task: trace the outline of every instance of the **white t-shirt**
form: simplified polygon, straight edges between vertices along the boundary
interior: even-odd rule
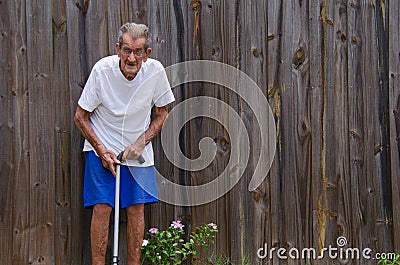
[[[167,105],[175,100],[163,66],[159,61],[149,58],[142,64],[141,68],[134,79],[130,81],[125,78],[121,72],[119,66],[119,58],[116,54],[104,58],[98,61],[94,66],[84,88],[78,103],[81,108],[92,113],[90,121],[94,131],[99,139],[106,149],[110,150],[117,155],[129,145],[133,144],[142,133],[147,130],[151,121],[150,115],[153,104],[158,107]],[[141,164],[137,161],[126,161],[129,165],[142,167],[154,165],[154,156],[151,141],[143,151],[142,155],[146,162]],[[89,151],[94,149],[89,142],[85,140],[83,151]]]

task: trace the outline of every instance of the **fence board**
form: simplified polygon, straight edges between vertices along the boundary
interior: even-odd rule
[[[351,199],[352,211],[352,228],[349,241],[354,246],[360,246],[362,243],[359,233],[362,220],[361,204],[359,196],[360,191],[359,182],[359,178],[364,178],[364,173],[362,170],[362,155],[365,151],[363,147],[364,136],[362,131],[362,120],[361,107],[362,101],[358,100],[362,98],[362,90],[360,76],[361,53],[360,48],[360,35],[357,29],[360,28],[359,7],[359,1],[351,3],[348,3],[348,36],[349,40],[348,61],[348,78],[349,100],[349,110],[350,150],[350,167],[351,185],[353,188]]]
[[[28,100],[27,51],[26,20],[26,12],[25,3],[17,2],[12,2],[9,6],[12,46],[10,54],[12,59],[11,63],[12,89],[16,94],[13,98],[13,107],[14,113],[13,117],[14,123],[13,155],[14,159],[14,175],[13,173],[14,182],[12,204],[12,231],[14,235],[12,242],[6,247],[12,250],[13,256],[3,264],[27,264],[29,257],[29,222],[30,218],[29,199],[30,182],[29,175],[29,147],[28,111],[29,109]]]
[[[316,157],[311,161],[311,194],[313,194],[310,199],[311,209],[310,208],[311,220],[309,221],[310,231],[310,237],[312,237],[312,247],[320,251],[325,241],[325,234],[324,221],[326,220],[323,214],[324,204],[325,202],[321,196],[323,192],[322,180],[324,176],[324,153],[323,122],[323,113],[324,87],[322,81],[324,77],[322,57],[323,39],[323,31],[320,19],[322,6],[326,3],[322,1],[310,1],[309,4],[310,19],[309,23],[310,27],[310,36],[313,36],[314,41],[310,41],[309,45],[310,49],[310,77],[311,99],[310,105],[311,117],[311,140],[312,144],[311,151],[312,157]]]
[[[381,132],[379,132],[379,125],[376,118],[377,104],[380,94],[374,93],[377,89],[379,83],[377,59],[376,46],[377,41],[368,41],[376,38],[375,25],[375,16],[372,1],[361,1],[360,4],[361,9],[359,13],[362,25],[360,29],[361,67],[360,69],[362,74],[360,84],[362,99],[361,111],[362,119],[362,132],[364,139],[364,152],[362,156],[362,166],[364,174],[360,176],[358,182],[360,189],[360,196],[362,220],[362,229],[360,235],[362,239],[361,248],[369,247],[372,249],[379,250],[379,244],[382,242],[377,242],[377,213],[379,208],[378,204],[379,188],[377,184],[377,177],[382,178],[382,175],[378,171],[378,167],[374,155],[376,155],[375,149],[379,144],[380,140],[377,142],[375,135],[381,136]],[[361,260],[362,264],[373,264],[374,262]],[[366,18],[374,17],[366,21]],[[366,75],[367,71],[370,74]]]
[[[29,135],[30,157],[30,188],[29,192],[30,224],[30,237],[36,240],[29,245],[29,263],[34,264],[46,263],[53,264],[55,261],[54,238],[55,216],[55,206],[54,202],[55,190],[55,163],[54,152],[55,144],[54,140],[55,132],[54,123],[55,119],[54,112],[55,105],[53,100],[55,97],[55,89],[51,87],[51,75],[52,45],[52,28],[51,13],[52,7],[51,2],[38,3],[27,1],[27,37],[28,77],[30,81],[28,85],[29,93]]]
[[[83,159],[81,149],[83,145],[83,140],[79,131],[75,126],[72,117],[70,123],[70,159],[69,163],[70,167],[71,183],[70,189],[71,195],[71,242],[75,242],[70,246],[69,253],[71,265],[86,264],[90,264],[82,257],[88,257],[90,242],[88,236],[88,230],[83,230],[84,226],[90,224],[88,216],[84,214],[82,207],[83,203],[82,197],[83,181]],[[84,29],[83,14],[72,1],[67,1],[66,7],[67,23],[68,53],[68,73],[70,116],[73,117],[77,106],[77,102],[82,90],[83,85],[87,74],[85,64]]]
[[[70,148],[70,134],[71,122],[69,93],[69,77],[68,70],[69,64],[68,53],[59,51],[68,51],[67,23],[66,2],[62,0],[58,1],[53,1],[54,5],[52,9],[52,28],[53,50],[51,83],[51,87],[56,90],[54,101],[56,106],[55,117],[55,151],[54,155],[56,164],[55,177],[55,222],[54,226],[55,254],[55,264],[69,264],[71,241],[71,193]]]
[[[238,61],[238,40],[240,37],[237,33],[238,28],[237,19],[237,2],[215,1],[203,6],[203,13],[210,13],[211,17],[209,21],[211,24],[207,26],[203,24],[203,37],[210,38],[205,47],[204,59],[209,59],[219,62],[228,64],[239,68],[240,64]],[[238,253],[238,250],[231,244],[235,239],[230,230],[232,220],[236,220],[237,216],[233,215],[229,205],[232,203],[237,203],[238,199],[236,195],[236,191],[232,190],[231,192],[225,195],[216,201],[211,203],[214,208],[209,207],[209,211],[215,211],[207,215],[214,215],[215,220],[208,219],[203,222],[215,221],[218,226],[219,232],[216,239],[217,244],[213,249],[214,256],[217,253],[223,256],[231,256],[231,253]],[[229,162],[231,149],[238,148],[238,141],[229,137],[229,133],[214,121],[214,125],[211,132],[211,137],[215,137],[215,142],[217,146],[217,154],[213,164],[214,178],[221,175]],[[230,102],[230,106],[237,110],[238,114],[242,115],[240,107],[241,103],[240,98],[228,89],[217,85],[211,87],[211,93],[208,93],[209,96],[218,98],[226,102]],[[201,209],[192,209],[199,217],[197,221],[199,223],[201,219]],[[204,35],[211,28],[211,35]],[[214,111],[219,112],[217,106],[215,106]],[[202,23],[209,20],[205,18]],[[227,177],[226,175],[221,177]]]
[[[241,201],[244,214],[242,227],[253,227],[246,233],[241,233],[241,252],[239,257],[238,263],[248,259],[253,263],[258,261],[256,254],[253,250],[263,246],[265,242],[269,242],[265,237],[266,230],[265,227],[268,211],[268,199],[266,196],[266,190],[270,181],[267,179],[253,192],[249,192],[248,187],[256,165],[259,160],[261,146],[261,138],[267,138],[267,135],[262,135],[259,123],[264,121],[258,121],[247,104],[243,104],[241,107],[242,116],[250,136],[250,146],[254,147],[251,151],[249,166],[249,170],[245,171],[241,180],[235,188],[238,194],[241,189],[243,196]],[[267,65],[265,61],[268,51],[264,41],[267,37],[267,2],[253,3],[240,2],[240,20],[242,35],[247,37],[241,39],[241,69],[255,81],[266,97],[269,89],[265,86],[267,78]],[[248,88],[240,88],[241,91]],[[264,145],[269,145],[267,144],[264,139]],[[253,19],[249,20],[250,16]],[[263,104],[262,101],[258,104]],[[249,242],[244,244],[242,242]]]
[[[295,177],[295,163],[294,159],[295,149],[294,151],[295,141],[293,135],[295,135],[295,129],[294,125],[296,116],[292,115],[297,106],[294,96],[295,95],[293,81],[292,70],[292,64],[293,52],[295,48],[293,44],[296,32],[294,32],[292,20],[297,14],[295,8],[296,4],[290,1],[284,1],[281,7],[281,34],[280,52],[279,83],[281,88],[280,111],[282,114],[280,122],[280,128],[281,137],[278,144],[280,148],[277,151],[277,155],[281,160],[280,176],[279,202],[280,209],[283,213],[281,222],[282,232],[279,236],[279,247],[285,246],[290,247],[298,246],[298,232],[301,232],[297,225],[300,218],[298,205],[298,185]],[[282,261],[285,264],[295,264],[295,260]]]
[[[324,152],[322,164],[323,163],[321,180],[322,190],[321,198],[323,203],[319,213],[324,223],[325,240],[322,245],[324,247],[331,245],[336,245],[337,232],[337,210],[338,206],[337,187],[337,175],[335,171],[336,148],[338,143],[335,139],[334,134],[335,125],[334,120],[336,114],[335,110],[335,101],[330,99],[335,98],[335,92],[334,88],[336,68],[335,62],[334,51],[335,44],[334,42],[337,30],[333,20],[336,7],[336,1],[327,0],[324,4],[325,9],[320,11],[320,20],[322,31],[322,39],[323,43],[322,50],[323,76],[322,74],[323,99],[322,103],[323,109],[321,124],[322,128],[322,136],[323,146],[321,152]],[[328,255],[325,255],[321,262],[328,263],[330,259]]]
[[[390,140],[389,144],[390,148],[391,178],[392,209],[393,215],[393,228],[392,232],[393,236],[393,251],[400,252],[400,203],[399,205],[400,197],[399,193],[400,189],[399,175],[400,161],[400,81],[400,58],[398,57],[400,49],[400,42],[399,38],[400,34],[400,5],[399,1],[389,1],[388,15],[390,20],[388,21],[389,27],[388,33],[389,41],[388,67],[389,89],[389,108]]]
[[[281,48],[280,48],[282,32],[282,6],[282,1],[267,1],[268,5],[267,10],[268,12],[267,17],[268,35],[266,40],[267,48],[267,54],[266,58],[268,67],[267,66],[268,97],[271,98],[272,108],[275,119],[277,139],[277,149],[273,163],[271,167],[270,174],[267,181],[270,180],[270,186],[266,197],[270,199],[269,207],[270,207],[269,215],[266,219],[265,223],[266,227],[269,246],[276,247],[280,244],[280,236],[283,232],[283,226],[281,226],[281,221],[283,218],[283,212],[281,211],[280,198],[280,184],[280,174],[282,159],[280,150],[282,138],[281,129],[281,102],[282,88],[279,76],[279,72],[281,61]],[[272,264],[279,264],[277,260],[273,260]]]
[[[155,3],[151,1],[147,3],[147,9],[149,14],[148,19],[148,25],[152,34],[152,44],[151,42],[152,52],[151,57],[157,59],[166,67],[183,60],[187,55],[184,44],[182,42],[185,38],[185,31],[184,26],[187,20],[184,16],[187,12],[187,3],[184,1],[164,1]],[[162,229],[168,226],[174,220],[181,219],[186,225],[190,224],[190,214],[187,207],[180,207],[164,203],[160,203],[146,208],[146,213],[147,217],[146,222],[149,226],[157,227]],[[155,166],[162,176],[175,183],[183,184],[188,184],[188,175],[181,170],[173,166],[166,158],[162,151],[160,137],[156,137],[154,144],[155,152],[155,159],[160,162]],[[176,103],[186,97],[185,85],[174,88],[173,89],[176,100]],[[170,136],[175,141],[185,139],[186,135],[185,130]],[[175,194],[174,196],[185,196],[187,195]],[[168,38],[174,34],[175,38]],[[167,24],[161,21],[169,21]],[[185,146],[182,151],[185,152]]]
[[[0,89],[0,133],[2,137],[0,139],[0,171],[3,175],[3,182],[0,188],[0,232],[3,236],[0,240],[0,250],[2,254],[0,258],[0,263],[4,263],[11,258],[13,249],[8,247],[8,242],[12,242],[13,237],[12,226],[13,203],[12,203],[14,183],[14,174],[13,165],[14,159],[12,158],[13,152],[14,121],[13,118],[13,97],[11,88],[13,81],[11,77],[13,62],[10,52],[13,46],[13,39],[10,21],[9,10],[13,3],[0,2],[0,17],[5,18],[0,20],[0,81],[2,85]]]
[[[333,158],[335,163],[333,171],[337,179],[334,183],[337,187],[337,215],[336,219],[337,231],[337,236],[343,236],[347,239],[351,239],[351,226],[352,222],[351,215],[351,206],[350,197],[352,192],[349,168],[350,168],[349,145],[349,133],[348,125],[349,119],[348,115],[349,111],[348,98],[348,75],[347,71],[348,65],[348,56],[347,52],[348,48],[347,21],[347,1],[338,1],[334,9],[334,15],[333,19],[334,27],[333,34],[335,34],[334,43],[334,55],[335,64],[333,86],[334,93],[333,97],[335,114],[333,120],[333,135],[336,145],[330,147],[337,156]]]
[[[83,141],[80,133],[74,124],[71,118],[70,123],[70,161],[69,161],[71,181],[70,183],[71,203],[70,207],[71,211],[71,227],[70,231],[72,244],[69,249],[70,261],[72,265],[79,264],[90,264],[83,262],[83,256],[87,257],[88,249],[88,245],[89,239],[84,237],[83,229],[84,225],[88,223],[88,218],[84,218],[82,207],[83,203],[82,197],[83,179],[83,162],[81,149],[83,145]],[[74,114],[77,106],[77,102],[82,90],[85,78],[86,77],[84,59],[85,57],[83,37],[84,30],[83,15],[74,3],[67,1],[66,7],[67,25],[68,51],[68,69],[69,101],[70,109],[67,110],[72,118]]]
[[[221,176],[222,178],[228,175],[223,175],[229,156],[231,143],[226,131],[220,123],[211,119],[196,118],[188,123],[187,128],[187,139],[191,143],[187,148],[189,157],[196,158],[200,156],[199,147],[199,141],[205,137],[213,138],[217,151],[214,160],[209,166],[202,170],[190,173],[190,185],[200,185],[205,184]],[[216,28],[214,21],[221,19],[221,3],[213,2],[192,1],[187,7],[188,21],[188,29],[186,37],[188,41],[187,50],[188,59],[194,59],[211,60],[216,53],[217,45],[219,50],[221,49],[220,42],[214,44],[214,36],[219,36],[220,28]],[[190,219],[190,229],[203,224],[212,222],[218,224],[220,228],[226,227],[226,214],[225,207],[226,195],[217,200],[200,206],[189,209]],[[190,83],[183,87],[187,90],[187,97],[206,96],[220,99],[226,101],[229,94],[226,88],[213,84]],[[208,109],[215,114],[222,110],[215,105],[211,106],[205,103],[198,106],[205,113]],[[210,257],[218,251],[215,245],[208,249],[201,249],[201,256],[206,257]],[[221,243],[218,233],[216,240]],[[212,153],[208,148],[203,151]],[[229,17],[228,20],[232,21],[233,17]]]
[[[370,234],[371,240],[376,241],[375,245],[375,249],[380,252],[393,248],[393,242],[389,240],[392,228],[392,223],[384,220],[391,220],[393,215],[392,213],[390,164],[389,149],[389,130],[388,107],[389,103],[388,74],[388,62],[384,58],[388,58],[388,15],[388,5],[381,1],[377,6],[373,2],[367,1],[369,12],[374,18],[371,22],[369,28],[369,39],[375,39],[376,41],[371,42],[371,46],[369,52],[373,61],[371,65],[374,69],[368,70],[374,78],[370,82],[371,92],[370,96],[373,100],[373,109],[372,113],[374,121],[373,142],[370,150],[374,155],[375,172],[372,176],[373,190],[368,191],[375,197],[375,207],[374,220],[375,232]]]
[[[297,231],[295,236],[294,247],[299,249],[313,245],[307,232],[309,232],[308,225],[310,218],[309,206],[310,202],[309,190],[311,181],[310,177],[311,167],[311,147],[310,114],[310,98],[309,80],[310,68],[309,59],[309,23],[308,19],[309,15],[309,9],[308,2],[294,2],[293,9],[292,20],[294,21],[292,31],[293,31],[291,55],[291,66],[293,109],[293,146],[294,150],[293,159],[293,164],[294,172],[292,176],[294,185],[295,186],[293,191],[294,195],[296,212],[291,218],[296,219],[293,221]],[[296,260],[292,262],[300,262]]]

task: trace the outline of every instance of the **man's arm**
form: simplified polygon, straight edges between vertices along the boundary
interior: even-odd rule
[[[87,139],[101,159],[102,163],[104,167],[111,171],[114,176],[116,175],[115,166],[119,162],[115,155],[112,151],[108,150],[104,147],[95,133],[90,123],[90,116],[93,114],[83,109],[78,105],[74,118],[74,121],[77,127],[81,132],[83,136]]]
[[[149,142],[153,140],[155,136],[159,133],[164,123],[168,116],[168,106],[164,106],[160,107],[155,107],[155,114],[156,116],[151,122],[148,129],[136,140],[136,142],[126,148],[122,157],[122,161],[125,161],[127,158],[132,160],[136,160],[142,153],[145,147]]]

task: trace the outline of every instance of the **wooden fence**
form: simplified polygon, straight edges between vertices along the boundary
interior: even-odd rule
[[[222,198],[202,206],[182,207],[161,203],[146,207],[147,226],[165,227],[174,219],[181,219],[189,229],[205,222],[215,222],[220,227],[216,243],[204,256],[215,254],[229,256],[235,263],[247,258],[254,264],[345,264],[344,260],[324,258],[319,260],[293,259],[259,259],[256,251],[266,243],[269,248],[313,247],[318,250],[335,245],[337,237],[344,236],[348,242],[347,246],[361,249],[370,248],[375,252],[400,252],[400,147],[400,82],[400,2],[396,0],[259,0],[255,1],[231,0],[186,1],[182,0],[96,0],[64,0],[22,1],[0,0],[0,7],[0,232],[0,264],[90,264],[89,225],[91,212],[82,208],[83,158],[81,151],[83,140],[72,121],[78,98],[93,64],[102,56],[113,54],[119,26],[128,21],[148,24],[153,34],[152,55],[167,66],[183,61],[203,59],[226,63],[248,74],[262,89],[272,108],[277,128],[277,150],[269,175],[257,190],[251,193],[247,188],[259,153],[261,134],[251,109],[236,95],[221,86],[195,83],[175,88],[176,104],[194,96],[207,95],[224,100],[239,113],[252,136],[250,163],[239,183]],[[221,172],[229,159],[230,148],[241,143],[229,138],[222,125],[208,118],[198,118],[189,122],[179,135],[182,150],[188,157],[195,158],[199,154],[198,143],[205,135],[215,139],[218,151],[211,166],[199,172],[188,172],[174,167],[163,154],[159,138],[155,141],[158,170],[174,182],[188,185],[207,183]],[[347,264],[376,264],[376,260],[352,259]],[[121,252],[125,253],[124,215],[121,228]],[[126,254],[120,254],[124,264]]]

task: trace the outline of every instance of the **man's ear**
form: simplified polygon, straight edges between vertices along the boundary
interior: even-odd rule
[[[143,61],[146,62],[148,57],[149,57],[152,51],[152,49],[151,48],[147,48],[145,56],[143,57]]]
[[[119,46],[119,45],[118,41],[115,46],[117,55],[120,57],[120,54],[121,50]]]

